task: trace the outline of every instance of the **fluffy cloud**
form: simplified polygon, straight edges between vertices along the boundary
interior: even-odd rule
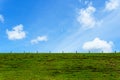
[[[43,41],[47,41],[47,39],[48,41],[47,36],[39,36],[35,39],[31,40],[32,45],[33,44],[36,44]]]
[[[7,36],[8,34],[8,39],[11,40],[17,40],[22,39],[26,37],[26,34],[24,30],[23,32],[23,25],[21,24],[16,26],[12,29],[14,30],[8,31],[10,30],[6,30]]]
[[[96,10],[97,9],[93,7],[92,4],[93,3],[89,4],[87,8],[85,9],[81,9],[78,11],[78,15],[77,20],[82,26],[82,27],[89,28],[93,28],[97,23],[97,22],[93,14],[94,14]]]
[[[89,51],[87,50],[91,51],[100,52],[102,51],[107,52],[112,52],[112,48],[113,44],[111,41],[109,42],[102,40],[98,39],[100,38],[96,38],[92,41],[89,41],[85,43],[84,42],[83,49]]]
[[[120,1],[118,0],[108,0],[110,1],[106,1],[106,3],[105,10],[110,11],[117,9],[119,7]]]
[[[3,15],[0,14],[0,22],[4,23],[2,22],[4,22],[4,18]]]

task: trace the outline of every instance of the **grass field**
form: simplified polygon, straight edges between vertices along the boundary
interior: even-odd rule
[[[120,80],[120,55],[119,53],[109,54],[88,54],[50,54],[29,54],[25,53],[27,54],[0,54],[0,80]]]

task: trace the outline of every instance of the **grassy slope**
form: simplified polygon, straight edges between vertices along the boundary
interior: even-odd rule
[[[120,80],[120,54],[0,54],[0,80]]]

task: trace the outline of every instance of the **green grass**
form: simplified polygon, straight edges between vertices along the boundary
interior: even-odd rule
[[[70,54],[0,54],[0,80],[120,80],[120,55],[119,53],[115,54],[94,54],[72,54],[68,53]]]

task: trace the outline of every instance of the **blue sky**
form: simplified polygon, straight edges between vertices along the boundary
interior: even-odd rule
[[[62,52],[60,51],[71,52],[78,51],[82,52],[95,51],[99,52],[103,51],[106,52],[119,51],[120,49],[119,44],[120,46],[120,34],[119,30],[120,26],[120,1],[118,0],[65,0],[17,0],[19,1],[13,0],[0,0],[0,52],[7,52],[11,51],[18,52],[29,51],[33,52],[35,51],[46,52],[50,51],[55,52]]]

